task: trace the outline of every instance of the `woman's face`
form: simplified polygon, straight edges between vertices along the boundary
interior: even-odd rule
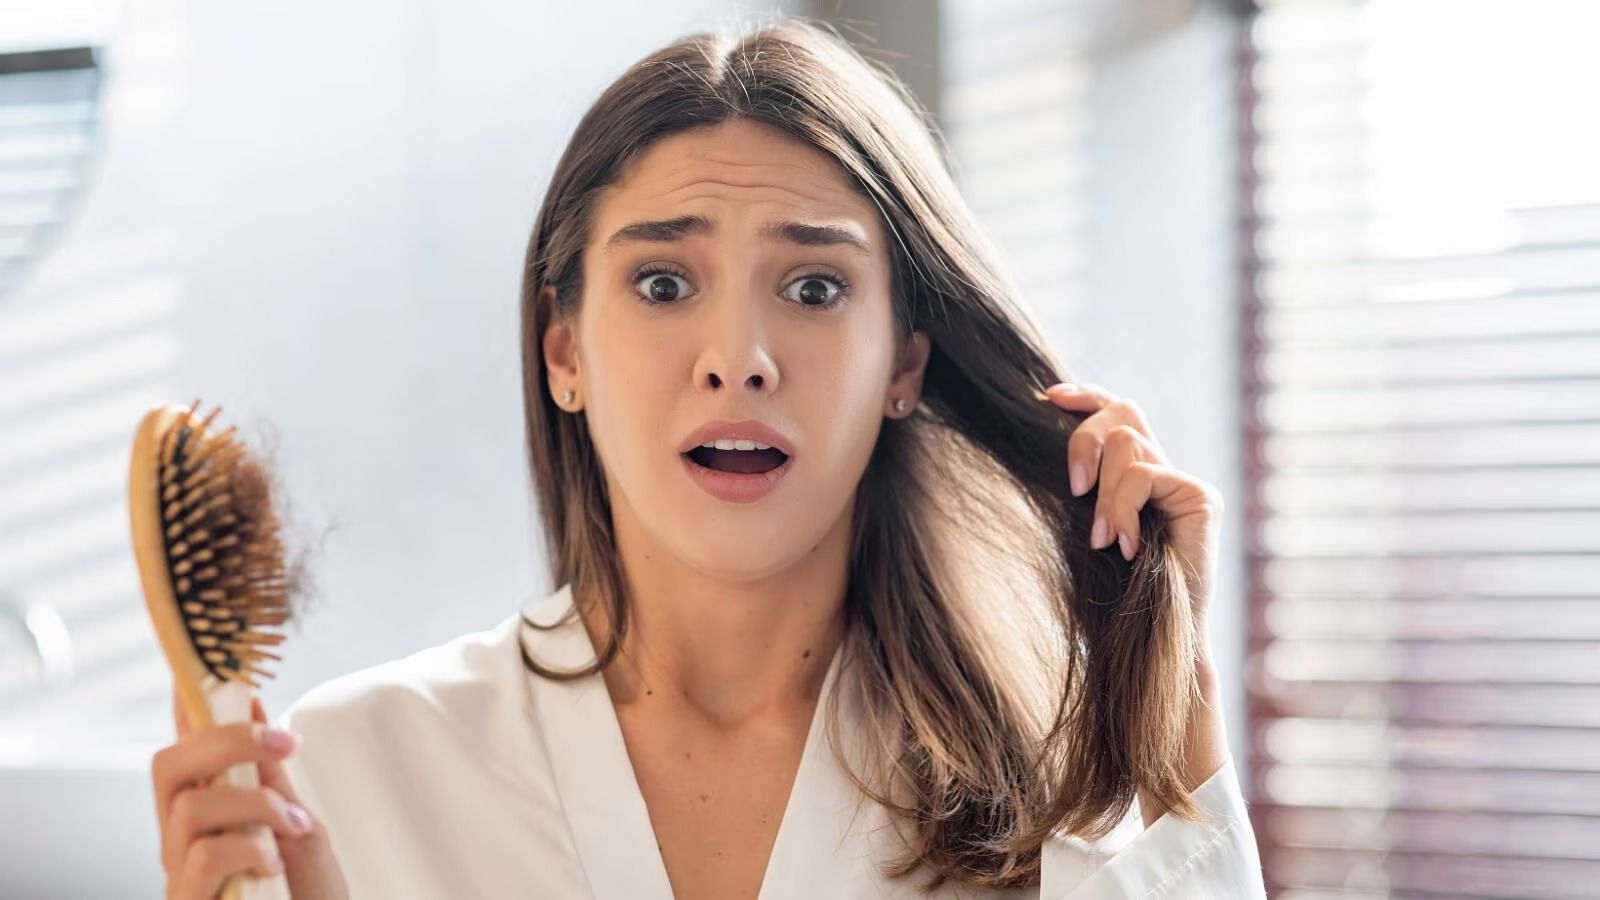
[[[555,322],[543,338],[553,397],[573,389],[569,412],[581,408],[603,465],[615,516],[626,518],[664,552],[711,576],[736,580],[767,577],[791,567],[831,533],[848,530],[854,494],[886,415],[906,416],[916,403],[929,350],[925,337],[897,342],[891,310],[889,238],[873,203],[853,189],[851,180],[834,159],[764,124],[732,121],[664,138],[639,157],[599,198],[584,258],[584,292],[576,322]],[[767,469],[781,458],[770,452],[692,450],[696,429],[717,421],[765,424],[790,452],[779,469],[764,476],[718,474],[713,468]],[[906,413],[893,410],[896,397],[906,400]]]

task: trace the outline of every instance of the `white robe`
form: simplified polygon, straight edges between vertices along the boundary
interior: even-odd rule
[[[517,644],[520,634],[534,658],[552,667],[575,668],[594,659],[592,643],[578,620],[551,632],[527,628],[513,614],[496,627],[319,684],[293,704],[276,723],[303,734],[304,742],[286,767],[303,802],[324,822],[355,900],[439,900],[459,898],[590,898],[604,900],[672,898],[670,885],[608,692],[600,675],[560,683],[526,672]],[[1044,847],[1040,888],[983,891],[949,881],[932,896],[938,900],[969,897],[1104,900],[1115,898],[1265,898],[1260,864],[1232,756],[1193,795],[1216,821],[1192,824],[1166,814],[1145,830],[1136,803],[1116,831],[1093,845],[1075,837],[1052,839]],[[855,817],[858,793],[827,746],[823,713],[840,659],[837,652],[829,667],[758,900],[913,897],[926,871],[892,881],[877,869],[896,849],[886,809],[869,801]],[[529,617],[541,623],[557,622],[573,603],[568,584],[531,605]],[[852,703],[843,702],[841,736],[849,740]]]

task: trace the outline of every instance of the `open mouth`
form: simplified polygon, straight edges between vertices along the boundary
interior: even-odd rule
[[[684,454],[695,463],[718,472],[732,472],[741,476],[754,476],[772,471],[790,458],[775,446],[762,450],[718,450],[714,447],[697,447]]]
[[[790,457],[775,448],[748,450],[725,450],[701,446],[694,448],[683,455],[698,465],[715,471],[750,475],[767,473],[783,465]]]
[[[794,457],[771,443],[743,437],[737,438],[719,438],[707,440],[680,453],[685,474],[703,491],[720,501],[742,504],[756,503],[774,492],[795,466]]]

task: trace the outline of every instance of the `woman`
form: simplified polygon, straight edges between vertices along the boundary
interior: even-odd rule
[[[790,18],[745,35],[694,35],[640,61],[602,95],[578,126],[537,213],[523,277],[525,423],[556,589],[494,628],[323,684],[292,705],[280,724],[304,737],[298,751],[266,747],[264,723],[188,732],[154,761],[170,898],[211,897],[227,873],[285,867],[297,900],[328,897],[1048,897],[1264,897],[1258,858],[1226,738],[1205,636],[1222,504],[1214,487],[1171,467],[1138,406],[1094,386],[1069,386],[958,195],[924,114],[901,85],[821,27]],[[265,788],[231,793],[191,786],[243,758],[261,762]],[[249,821],[272,824],[277,844],[217,830]]]

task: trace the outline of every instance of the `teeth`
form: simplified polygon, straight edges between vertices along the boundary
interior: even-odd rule
[[[703,448],[725,450],[763,450],[772,449],[771,445],[756,441],[748,440],[718,439],[714,441],[708,441],[700,445]]]

